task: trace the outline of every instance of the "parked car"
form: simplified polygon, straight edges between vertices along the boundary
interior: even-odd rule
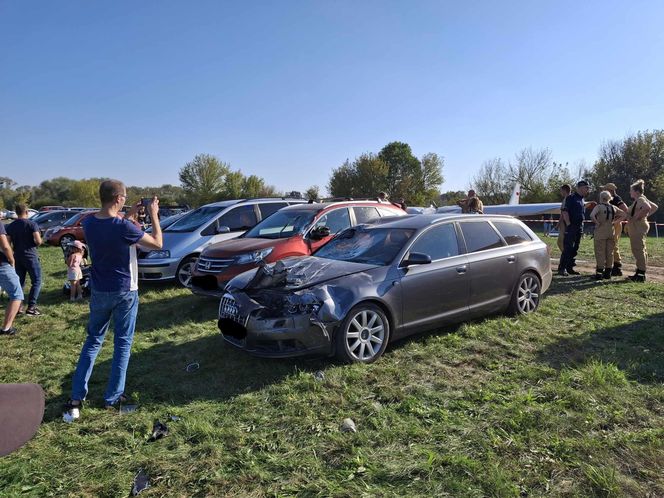
[[[432,329],[444,323],[462,321],[497,312],[508,311],[517,315],[535,312],[552,279],[548,247],[527,227],[515,218],[495,215],[412,215],[395,220],[388,219],[346,230],[309,257],[289,258],[244,273],[231,280],[220,302],[218,326],[227,342],[254,355],[268,357],[286,357],[311,354],[336,355],[341,361],[371,363],[382,355],[390,341],[420,331]]]
[[[68,209],[63,206],[48,205],[46,206],[42,206],[39,210],[39,212],[53,211],[56,210],[64,210]]]
[[[55,211],[47,211],[36,214],[37,215],[31,219],[38,224],[41,234],[44,235],[45,231],[50,228],[63,225],[66,221],[72,217],[74,213],[67,210],[61,210]]]
[[[44,234],[44,240],[51,245],[65,247],[75,240],[79,240],[85,242],[83,231],[81,224],[83,220],[89,216],[96,214],[99,211],[85,211],[81,212],[76,212],[67,219],[62,226],[58,226],[47,229]]]
[[[138,251],[138,277],[142,280],[162,281],[175,279],[180,286],[189,287],[193,268],[200,253],[210,244],[237,237],[255,225],[265,217],[281,208],[292,204],[305,203],[305,200],[281,198],[263,198],[265,199],[232,200],[209,204],[186,213],[178,220],[163,231],[163,249],[158,251]]]
[[[309,255],[325,244],[337,233],[352,226],[387,216],[406,216],[406,212],[396,206],[372,201],[346,201],[305,204],[286,207],[273,214],[239,237],[231,240],[209,245],[201,254],[192,275],[191,289],[195,294],[221,297],[227,282],[237,275],[255,267],[262,262],[271,263],[287,257]]]

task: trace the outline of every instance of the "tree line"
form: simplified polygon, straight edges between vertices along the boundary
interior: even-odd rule
[[[638,178],[645,179],[647,196],[657,199],[664,198],[664,130],[646,130],[601,144],[598,158],[591,167],[582,162],[572,165],[555,161],[550,149],[523,148],[510,159],[496,157],[485,161],[469,182],[486,204],[507,203],[516,182],[521,183],[521,203],[558,201],[558,188],[565,183],[573,184],[580,178],[588,179],[596,189],[607,182],[615,183],[621,196],[629,200],[629,185]],[[407,205],[452,204],[466,195],[466,191],[442,191],[444,159],[431,151],[418,158],[407,143],[395,141],[387,144],[378,152],[367,152],[332,169],[326,188],[331,197],[375,198],[379,192],[386,192],[392,201],[406,200]],[[164,185],[152,187],[128,186],[128,196],[131,201],[157,194],[163,203],[196,206],[215,201],[238,198],[282,196],[300,193],[280,192],[257,175],[246,175],[213,155],[200,153],[179,170],[180,185]],[[62,177],[44,181],[37,186],[19,186],[9,177],[0,177],[0,208],[10,208],[17,202],[25,202],[36,208],[46,205],[81,206],[98,206],[98,186],[103,177],[78,180]],[[308,199],[320,199],[321,193],[318,185],[312,185],[301,195]],[[664,211],[658,214],[661,220],[664,216]]]

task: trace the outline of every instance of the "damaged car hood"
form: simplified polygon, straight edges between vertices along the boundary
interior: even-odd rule
[[[301,290],[331,280],[381,267],[376,265],[327,259],[310,256],[305,257],[292,257],[277,261],[276,263],[263,265],[256,269],[248,271],[232,279],[227,286],[229,291],[244,290],[278,288],[289,290]]]

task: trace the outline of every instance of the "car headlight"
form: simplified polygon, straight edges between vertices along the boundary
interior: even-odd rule
[[[235,264],[245,264],[254,263],[262,260],[268,256],[273,250],[273,247],[264,249],[245,254],[241,254],[235,258]]]
[[[293,303],[288,306],[287,311],[290,314],[310,314],[317,313],[321,306],[321,303],[299,303],[297,304]]]
[[[145,259],[160,259],[169,258],[170,256],[170,251],[168,250],[152,250],[154,251],[150,251],[145,255]]]

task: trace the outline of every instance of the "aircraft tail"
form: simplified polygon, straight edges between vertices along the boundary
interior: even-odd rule
[[[508,205],[518,205],[520,202],[521,187],[519,182],[516,182],[511,195]]]

